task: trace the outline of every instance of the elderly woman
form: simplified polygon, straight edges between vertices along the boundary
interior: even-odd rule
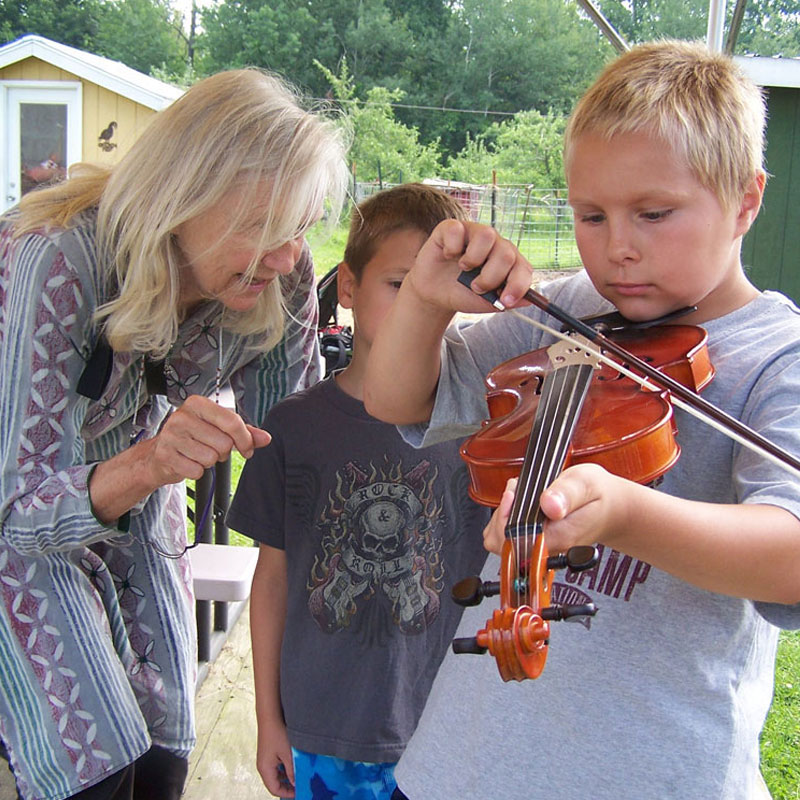
[[[0,503],[0,735],[23,798],[177,798],[181,793],[194,740],[195,640],[192,588],[186,548],[184,479],[193,478],[237,448],[246,458],[271,438],[258,425],[273,402],[318,378],[314,273],[304,234],[326,208],[336,216],[347,184],[343,141],[333,122],[304,109],[286,84],[257,70],[237,70],[203,79],[157,117],[112,171],[81,165],[62,184],[32,193],[0,220],[0,444],[2,464]],[[237,412],[214,403],[214,392],[227,381],[235,390]]]

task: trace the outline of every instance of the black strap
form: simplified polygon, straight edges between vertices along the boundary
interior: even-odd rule
[[[113,351],[105,337],[101,335],[89,358],[78,382],[77,393],[95,401],[99,400],[105,390],[109,380],[113,364]],[[164,359],[156,361],[146,357],[144,367],[147,390],[150,395],[167,395],[167,385],[165,371],[165,363]]]
[[[103,393],[110,377],[113,361],[113,351],[104,336],[101,334],[78,382],[77,389],[78,393],[95,401],[99,400]]]

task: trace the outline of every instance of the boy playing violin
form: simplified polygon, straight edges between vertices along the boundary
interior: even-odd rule
[[[539,680],[504,684],[490,656],[447,655],[418,728],[396,770],[400,788],[410,800],[490,797],[575,799],[710,798],[745,800],[768,795],[759,771],[759,734],[770,704],[779,627],[800,627],[800,479],[683,411],[674,409],[682,455],[655,489],[617,477],[594,463],[568,466],[541,496],[545,538],[550,554],[598,542],[600,562],[587,571],[559,573],[553,593],[578,603],[596,602],[598,614],[553,625],[547,665]],[[715,375],[703,397],[794,455],[800,454],[800,310],[784,296],[752,286],[741,264],[741,241],[758,213],[766,179],[762,163],[765,110],[762,95],[730,59],[695,43],[665,41],[635,47],[608,66],[578,104],[567,127],[564,160],[577,242],[586,271],[547,285],[540,291],[555,304],[580,318],[617,310],[630,321],[652,320],[689,305],[697,309],[676,321],[706,328]],[[473,432],[488,415],[483,382],[487,371],[513,356],[551,344],[555,339],[508,312],[487,315],[468,327],[447,328],[455,312],[490,310],[477,295],[498,287],[504,307],[517,307],[532,278],[529,265],[512,245],[487,228],[450,221],[439,226],[422,249],[372,347],[365,389],[367,410],[402,427],[405,438],[420,446]],[[498,552],[514,489],[512,481],[484,534],[488,548]],[[472,637],[492,613],[486,602],[464,614],[458,635]],[[470,292],[456,280],[460,269],[482,268]],[[547,323],[545,312],[525,305],[524,316]],[[496,579],[498,562],[491,557],[483,576]]]

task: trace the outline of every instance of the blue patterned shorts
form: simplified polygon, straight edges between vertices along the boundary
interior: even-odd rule
[[[309,753],[292,748],[295,773],[295,800],[390,800],[396,785],[394,777],[395,762],[376,763],[354,762],[330,756]]]

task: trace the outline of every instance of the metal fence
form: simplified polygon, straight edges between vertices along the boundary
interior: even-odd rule
[[[566,201],[566,189],[539,188],[528,185],[471,184],[433,180],[423,181],[441,189],[459,200],[473,219],[496,228],[503,236],[514,242],[534,267],[541,269],[570,269],[580,267],[581,263],[575,243],[572,213]],[[356,203],[380,190],[390,188],[394,184],[357,183],[353,189]]]

